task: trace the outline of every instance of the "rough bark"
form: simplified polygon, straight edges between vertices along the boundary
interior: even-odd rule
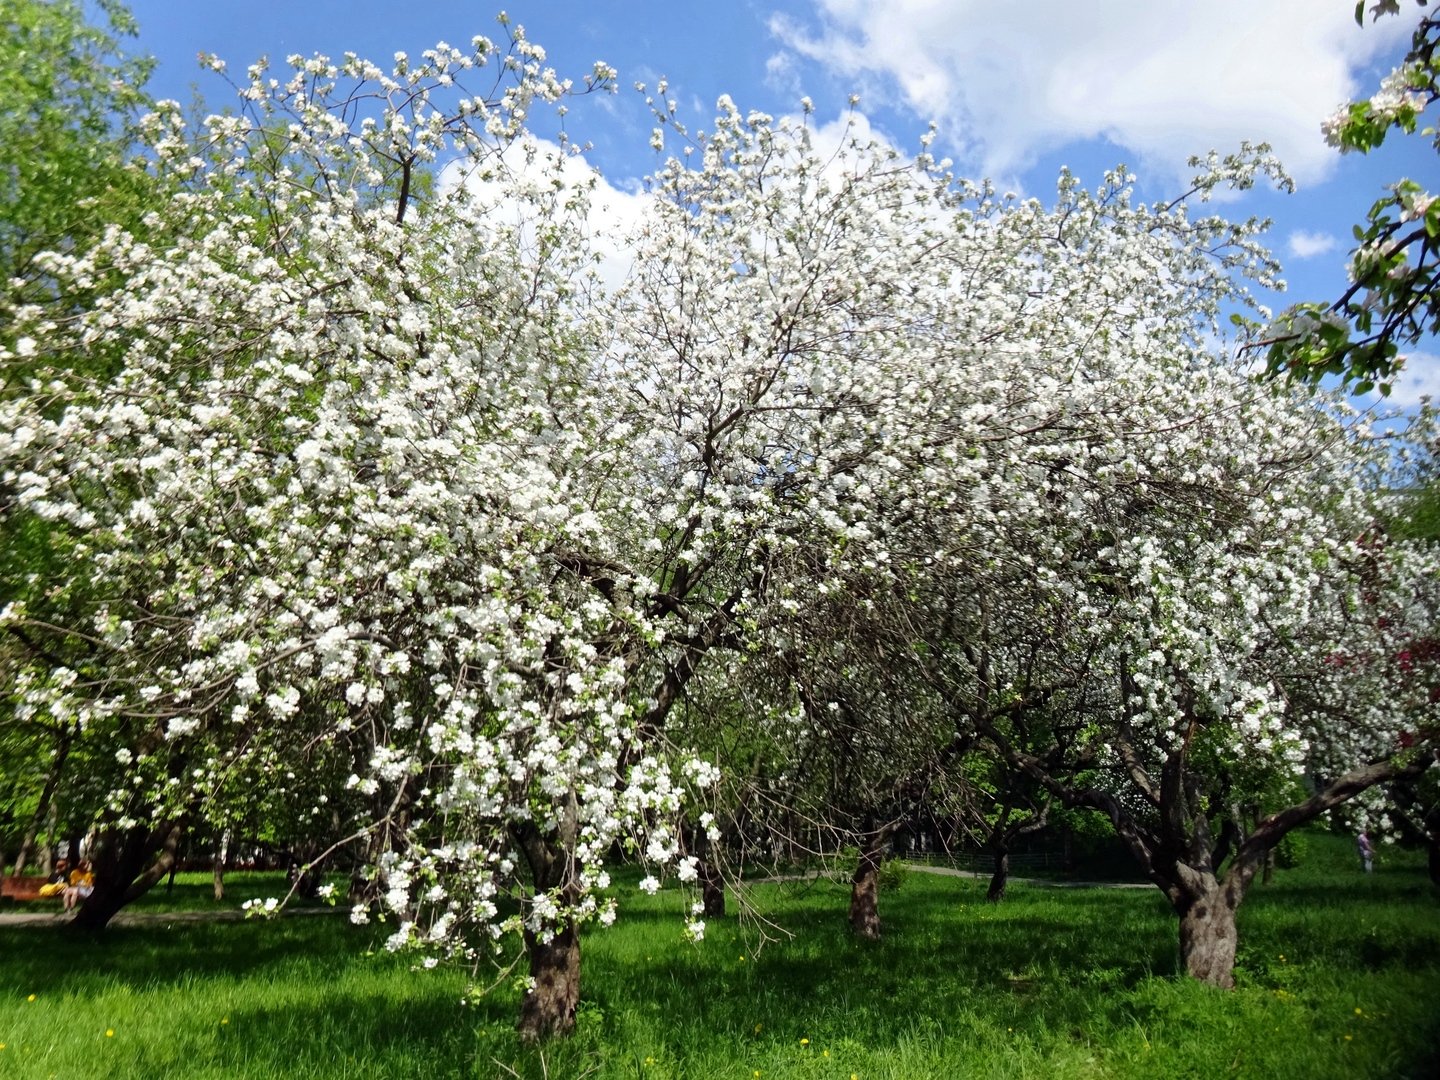
[[[1232,902],[1226,889],[1216,889],[1192,902],[1180,912],[1180,944],[1182,963],[1190,976],[1207,984],[1226,989],[1234,988],[1234,968],[1238,939],[1236,920],[1237,904]]]
[[[20,877],[33,857],[36,839],[47,817],[53,822],[58,814],[57,795],[72,741],[67,729],[59,738],[54,759],[48,771],[37,803],[36,810],[25,832],[11,876]],[[43,861],[42,872],[47,875],[52,871],[48,854]]]
[[[518,1030],[522,1041],[533,1044],[558,1036],[566,1036],[573,1032],[580,993],[580,942],[576,927],[569,920],[548,942],[543,942],[527,929],[525,937],[530,959],[530,973],[533,983],[522,999]]]
[[[573,1033],[580,992],[580,945],[578,931],[573,921],[566,917],[547,940],[527,926],[524,932],[532,984],[523,997],[517,1029],[523,1042],[532,1044]],[[578,885],[564,837],[573,834],[573,802],[570,813],[561,825],[561,837],[542,835],[531,822],[513,827],[512,833],[530,868],[534,894],[557,893],[562,909],[571,907],[578,898]]]
[[[216,901],[222,901],[224,897],[224,876],[228,853],[230,835],[228,829],[221,834],[215,856],[213,866],[212,882],[213,886],[213,896]]]
[[[853,932],[862,938],[877,939],[881,937],[881,923],[878,911],[878,876],[882,858],[882,844],[872,842],[861,851],[855,872],[852,877],[852,890],[849,913],[849,920]]]
[[[724,878],[715,860],[711,843],[707,832],[696,825],[686,830],[687,852],[697,859],[697,873],[703,907],[703,913],[706,918],[719,918],[725,916],[725,893]]]
[[[55,865],[55,856],[59,823],[59,800],[52,798],[49,805],[46,827],[46,836],[41,858],[40,871],[47,876],[53,871]]]
[[[137,827],[121,832],[102,833],[92,857],[95,880],[94,892],[80,906],[75,917],[69,925],[73,930],[95,934],[101,933],[117,913],[147,891],[169,872],[175,861],[181,833],[179,822],[163,822],[153,828]]]
[[[1008,849],[1002,849],[995,852],[993,873],[987,891],[986,900],[996,904],[1004,898],[1008,882],[1009,865],[1008,856]]]
[[[35,846],[42,818],[39,813],[27,828],[22,840],[10,875],[18,878],[24,875],[25,869],[29,866],[34,854]]]
[[[723,880],[718,869],[709,859],[700,859],[698,869],[703,905],[703,913],[706,918],[719,918],[725,916],[725,892]]]

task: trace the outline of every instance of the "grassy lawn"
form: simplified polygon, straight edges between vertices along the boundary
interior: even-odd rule
[[[1417,859],[1387,852],[1372,878],[1358,874],[1344,840],[1314,839],[1303,865],[1254,890],[1241,913],[1240,989],[1221,993],[1176,977],[1176,923],[1156,891],[1014,887],[1003,905],[983,903],[983,882],[912,873],[898,891],[881,894],[887,937],[877,944],[851,940],[845,927],[846,887],[830,883],[756,887],[769,915],[795,936],[765,944],[733,918],[714,922],[698,947],[682,940],[681,897],[669,889],[653,899],[627,892],[619,924],[585,937],[583,1006],[575,1038],[540,1052],[521,1049],[512,1031],[519,993],[509,985],[466,1005],[466,977],[456,970],[412,971],[410,961],[374,951],[384,931],[353,927],[341,916],[235,923],[164,923],[113,928],[100,944],[78,940],[52,926],[0,927],[0,1078],[186,1077],[631,1077],[812,1078],[1085,1077],[1430,1078],[1440,1070],[1440,907]],[[154,895],[141,910],[213,907],[204,875],[182,876],[173,895]],[[272,890],[277,876],[228,879],[233,902]]]

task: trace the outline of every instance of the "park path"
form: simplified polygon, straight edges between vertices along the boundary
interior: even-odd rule
[[[1150,883],[1143,882],[1073,881],[1067,880],[1041,879],[1010,876],[1007,883],[1043,887],[1066,888],[1101,888],[1150,889],[1156,887]],[[903,864],[910,870],[938,875],[987,880],[992,876],[989,872],[961,870],[949,867],[912,863]]]
[[[134,926],[205,922],[242,921],[247,913],[237,910],[163,912],[122,912],[111,919],[110,926]],[[69,917],[63,912],[0,912],[0,926],[64,925]],[[349,913],[349,908],[322,907],[286,910],[277,917],[289,918]]]
[[[1078,888],[1150,889],[1155,888],[1154,884],[1143,882],[1079,881],[1033,878],[1010,875],[1007,883],[1047,888],[1073,889]],[[989,871],[972,871],[920,863],[904,862],[904,866],[909,870],[943,876],[988,881],[992,875]],[[841,884],[849,884],[849,871],[833,874],[822,871],[813,871],[805,874],[789,874],[750,879],[746,883],[811,881],[827,878]]]

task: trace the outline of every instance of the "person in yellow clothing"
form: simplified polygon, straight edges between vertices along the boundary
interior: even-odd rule
[[[69,885],[64,889],[63,896],[64,909],[68,912],[74,910],[79,903],[90,896],[94,890],[94,874],[89,860],[82,860],[77,868],[71,873]]]
[[[38,895],[42,897],[52,897],[61,895],[68,886],[68,862],[64,858],[57,861],[53,874],[51,873],[45,884],[41,885],[38,890]]]

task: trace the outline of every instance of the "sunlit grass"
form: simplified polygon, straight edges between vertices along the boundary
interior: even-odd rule
[[[711,921],[702,944],[685,942],[680,895],[667,890],[653,899],[629,892],[617,927],[587,934],[584,944],[584,997],[575,1038],[538,1052],[521,1048],[512,1029],[519,992],[511,985],[465,1005],[467,978],[457,971],[415,972],[407,960],[373,950],[380,935],[337,916],[240,923],[160,923],[115,928],[97,945],[49,926],[0,929],[0,1077],[472,1077],[525,1076],[800,1078],[1038,1077],[1431,1077],[1440,1063],[1440,907],[1416,860],[1386,859],[1372,878],[1361,877],[1338,840],[1253,895],[1243,910],[1239,990],[1224,994],[1176,977],[1176,922],[1155,891],[1016,887],[1001,906],[983,902],[983,883],[914,873],[898,892],[882,894],[883,941],[859,942],[847,933],[843,884],[757,887],[766,913],[795,936],[766,942],[734,917]],[[182,876],[167,903],[208,905],[208,879]],[[234,881],[234,900],[273,891],[275,878]]]

